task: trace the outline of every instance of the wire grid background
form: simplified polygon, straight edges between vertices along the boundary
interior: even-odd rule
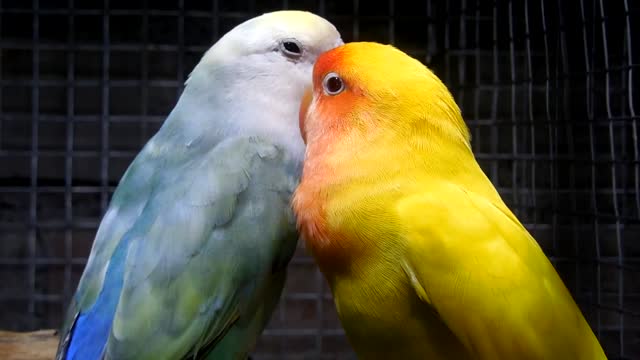
[[[0,327],[16,331],[58,327],[81,274],[99,221],[120,176],[148,138],[157,130],[179,96],[185,79],[208,46],[235,25],[262,12],[286,8],[305,9],[325,16],[338,27],[345,41],[364,40],[392,43],[432,67],[452,90],[472,131],[474,150],[480,163],[508,203],[542,245],[580,305],[610,358],[640,358],[640,214],[639,100],[638,2],[630,0],[418,1],[348,1],[296,0],[271,1],[31,0],[0,0],[0,305]],[[256,359],[300,358],[328,359],[353,357],[335,313],[329,290],[302,245],[291,264],[285,295],[255,351]]]

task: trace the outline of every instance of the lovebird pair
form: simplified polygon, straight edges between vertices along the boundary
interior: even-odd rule
[[[359,358],[366,359],[602,359],[606,357],[571,296],[538,245],[509,210],[473,158],[468,131],[459,110],[445,86],[423,65],[393,47],[370,43],[342,44],[338,31],[328,22],[310,13],[287,11],[267,14],[241,24],[218,41],[195,68],[176,107],[123,176],[99,228],[90,257],[68,313],[58,353],[59,359],[245,359],[278,301],[297,238],[296,224],[330,285],[343,326]]]

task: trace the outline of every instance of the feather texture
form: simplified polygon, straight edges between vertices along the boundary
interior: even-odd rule
[[[295,173],[288,172],[288,161],[283,153],[272,145],[255,138],[226,139],[198,161],[187,161],[170,176],[164,171],[155,189],[131,227],[120,240],[112,254],[99,254],[110,257],[100,292],[93,304],[79,309],[67,355],[68,359],[98,358],[103,351],[106,357],[119,359],[178,358],[197,354],[202,349],[221,339],[241,317],[244,327],[254,327],[253,332],[244,333],[245,342],[254,340],[272,309],[262,309],[265,301],[273,306],[275,302],[266,296],[279,296],[279,292],[267,289],[274,283],[281,290],[283,264],[287,263],[295,247],[296,237],[293,219],[287,202],[296,181]],[[83,283],[100,280],[84,276]],[[113,204],[118,204],[119,194],[115,194]],[[251,344],[243,344],[238,349],[247,349]],[[262,326],[251,325],[255,321]]]

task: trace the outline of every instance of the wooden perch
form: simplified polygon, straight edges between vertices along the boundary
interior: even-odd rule
[[[54,359],[58,343],[58,336],[55,330],[41,330],[36,332],[21,333],[4,331],[0,331],[0,359],[7,360],[49,360]]]

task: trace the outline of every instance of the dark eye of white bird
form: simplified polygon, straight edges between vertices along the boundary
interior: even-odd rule
[[[323,84],[324,91],[329,95],[336,95],[342,92],[345,88],[343,80],[337,74],[332,72],[328,74],[324,77]]]
[[[285,56],[292,58],[297,58],[301,57],[302,53],[302,48],[301,44],[297,41],[292,39],[288,39],[283,41],[282,41],[280,45],[280,49]]]

